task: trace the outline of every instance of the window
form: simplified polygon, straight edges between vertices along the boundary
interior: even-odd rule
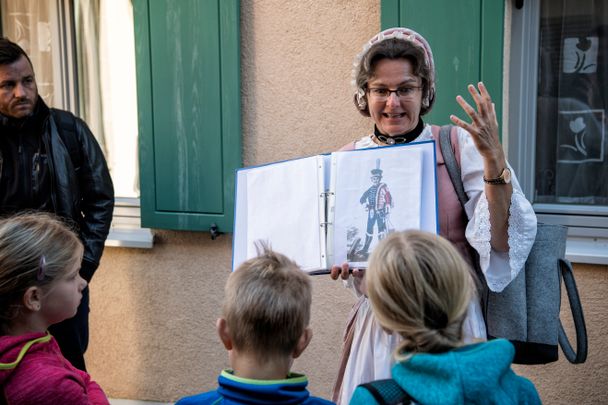
[[[85,120],[104,151],[114,182],[116,201],[115,218],[108,245],[151,246],[151,232],[139,229],[139,187],[137,149],[137,98],[135,79],[135,63],[133,13],[130,0],[97,1],[79,0],[67,0],[49,1],[27,0],[18,1],[0,0],[0,10],[2,18],[2,33],[25,48],[33,63],[40,95],[49,106],[71,111]],[[125,243],[130,232],[136,239],[129,243]]]
[[[150,231],[140,229],[140,224],[157,228],[231,232],[234,210],[234,172],[241,164],[239,2],[235,0],[182,0],[178,2],[165,0],[58,0],[50,1],[28,0],[0,0],[3,34],[22,45],[31,56],[43,98],[52,106],[70,110],[88,123],[105,152],[115,185],[116,201],[113,226],[106,245],[149,247],[152,241]],[[138,172],[138,143],[141,156],[141,177]],[[140,201],[140,176],[143,186]]]
[[[48,105],[73,111],[76,110],[74,55],[72,47],[66,47],[66,42],[73,42],[71,23],[66,20],[66,14],[71,14],[70,4],[66,3],[59,6],[57,2],[41,2],[33,0],[16,1],[0,0],[0,9],[2,34],[20,45],[28,54],[34,66],[39,94],[46,101]]]
[[[514,166],[526,194],[532,201],[541,222],[569,225],[568,254],[572,261],[608,264],[608,148],[606,110],[608,103],[608,4],[592,0],[567,0],[556,2],[545,0],[525,1],[522,9],[512,9],[510,76],[509,85],[509,159]]]

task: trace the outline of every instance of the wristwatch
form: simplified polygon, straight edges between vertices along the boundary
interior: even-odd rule
[[[511,181],[511,172],[509,168],[504,168],[498,178],[486,179],[484,175],[483,179],[486,184],[498,185],[503,184],[509,184]]]

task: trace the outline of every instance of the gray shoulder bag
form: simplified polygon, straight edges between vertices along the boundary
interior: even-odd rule
[[[565,257],[567,230],[565,226],[538,223],[536,238],[523,270],[502,292],[496,293],[489,290],[485,281],[481,279],[484,290],[482,294],[482,303],[489,339],[500,337],[510,340],[516,350],[514,364],[543,364],[558,360],[558,344],[562,347],[565,357],[572,363],[584,363],[587,356],[587,335],[583,312],[576,285],[571,264]],[[440,131],[439,142],[449,176],[463,208],[468,199],[463,186],[459,166],[456,160],[450,138],[451,126],[443,126]],[[561,282],[562,278],[565,286],[576,331],[577,348],[575,353],[559,319],[561,300]],[[483,277],[480,271],[477,271],[478,276]]]

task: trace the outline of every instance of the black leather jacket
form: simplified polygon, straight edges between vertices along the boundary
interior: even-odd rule
[[[99,263],[110,227],[114,205],[114,192],[111,177],[102,150],[85,122],[66,111],[47,108],[40,97],[38,114],[44,114],[41,135],[44,149],[47,153],[51,184],[51,198],[54,211],[59,216],[73,220],[78,226],[81,239],[84,245],[84,253],[81,274],[86,280],[90,280]],[[64,131],[65,122],[71,123],[71,131]],[[78,153],[77,159],[73,156],[75,152],[73,145]],[[69,141],[67,135],[76,138]],[[59,133],[61,129],[65,143]],[[2,160],[2,153],[0,149],[0,163]],[[2,176],[2,169],[0,164],[0,176]]]

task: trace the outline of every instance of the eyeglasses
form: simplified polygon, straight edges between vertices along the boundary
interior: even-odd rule
[[[405,100],[412,99],[417,90],[421,89],[423,87],[419,86],[405,87],[406,86],[392,90],[387,88],[381,87],[368,88],[368,91],[371,97],[378,101],[385,101],[389,98],[392,93],[395,93],[397,97],[401,100]]]

